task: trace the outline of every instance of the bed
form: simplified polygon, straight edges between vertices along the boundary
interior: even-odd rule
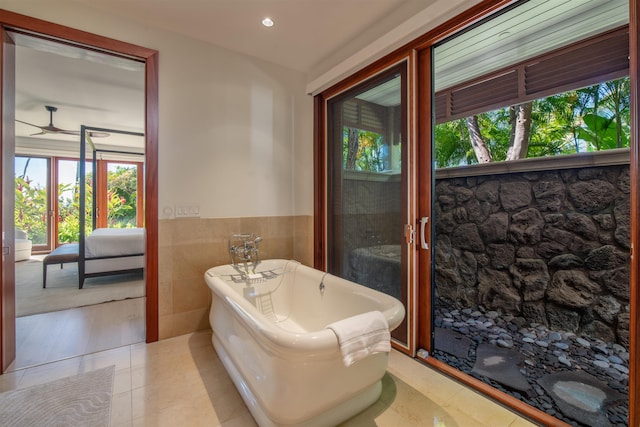
[[[145,264],[145,228],[98,228],[78,243],[70,243],[58,247],[43,259],[43,288],[46,288],[48,266],[52,264],[60,264],[61,268],[64,263],[78,262],[78,269],[79,289],[82,289],[86,278],[93,277],[143,271]],[[84,253],[84,257],[79,255]]]
[[[95,202],[92,207],[92,221],[94,228],[90,234],[85,234],[85,217],[80,214],[80,233],[78,253],[79,288],[82,289],[85,278],[141,271],[145,268],[145,253],[146,241],[144,228],[95,228],[97,212]],[[145,153],[103,149],[96,148],[89,136],[89,131],[95,131],[135,136],[144,137],[144,134],[140,133],[111,129],[98,128],[81,125],[80,158],[86,158],[87,143],[93,150],[93,177],[98,176],[96,166],[97,152],[144,156]],[[85,212],[86,202],[86,177],[85,162],[79,162],[80,188],[80,212]],[[95,186],[95,180],[92,180],[91,186]],[[96,189],[93,187],[93,194],[97,194]]]
[[[84,244],[72,243],[62,245],[43,258],[43,288],[46,288],[48,266],[52,264],[60,264],[61,269],[64,263],[78,262],[79,288],[83,288],[85,278],[133,272],[143,272],[145,264],[145,228],[98,228],[84,238]],[[84,246],[84,257],[78,256],[82,252],[80,246]]]
[[[84,260],[80,256],[79,265],[79,286],[81,289],[85,278],[129,272],[143,271],[145,263],[145,228],[98,228],[84,238]]]

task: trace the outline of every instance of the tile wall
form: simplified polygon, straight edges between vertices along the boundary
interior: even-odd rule
[[[210,328],[208,321],[208,314],[211,300],[210,291],[204,280],[205,271],[214,266],[229,263],[228,240],[233,233],[253,233],[264,238],[260,245],[260,256],[266,258],[295,259],[307,265],[313,265],[313,216],[280,216],[274,217],[234,218],[218,219],[192,218],[165,220],[159,220],[159,338],[164,339]]]

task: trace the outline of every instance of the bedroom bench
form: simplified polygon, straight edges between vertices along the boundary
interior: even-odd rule
[[[69,243],[60,246],[43,258],[43,288],[46,288],[47,268],[49,264],[60,264],[60,268],[63,268],[63,264],[66,263],[78,262],[79,258],[79,247],[78,243]]]

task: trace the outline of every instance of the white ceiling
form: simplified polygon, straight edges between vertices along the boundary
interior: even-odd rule
[[[503,68],[507,66],[629,23],[629,0],[530,0],[525,3],[470,29],[435,48],[434,57],[435,91],[441,90]]]
[[[144,64],[131,60],[119,59],[99,53],[19,34],[13,34],[16,45],[16,74],[15,119],[39,126],[49,125],[51,115],[44,107],[50,105],[59,108],[53,115],[53,125],[64,130],[79,131],[81,125],[107,128],[133,132],[144,132]],[[17,146],[38,145],[38,141],[46,140],[58,141],[79,141],[79,137],[59,134],[33,135],[41,131],[36,127],[16,122]],[[143,138],[113,134],[106,138],[94,139],[107,145],[133,148],[144,146]],[[79,149],[79,145],[75,144],[73,149]],[[53,146],[50,141],[44,146]],[[59,146],[69,145],[58,142]]]
[[[73,0],[78,4],[148,25],[171,31],[306,73],[348,44],[358,42],[364,46],[436,1],[432,0],[136,0]],[[144,80],[142,68],[131,70],[122,63],[114,65],[107,60],[112,57],[95,54],[54,43],[39,41],[28,36],[16,35],[16,119],[39,125],[49,125],[49,114],[44,105],[59,107],[53,116],[54,126],[75,131],[81,124],[139,132],[143,131]],[[31,135],[39,129],[16,122],[17,147],[33,146],[36,152],[44,147],[76,146],[77,137],[62,135]],[[143,147],[143,140],[113,135],[94,141],[103,145]],[[260,24],[264,16],[270,16],[276,23],[270,29]],[[32,154],[28,149],[22,148],[23,153]]]
[[[370,43],[373,39],[372,34],[378,37],[436,1],[434,0],[179,0],[73,0],[79,3],[107,12],[198,39],[235,51],[273,62],[298,71],[308,72],[316,65],[346,44],[366,33]],[[268,16],[276,23],[272,28],[261,26],[261,20]]]

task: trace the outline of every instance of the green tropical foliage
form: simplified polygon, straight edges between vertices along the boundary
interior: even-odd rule
[[[374,132],[367,131],[345,127],[343,130],[343,168],[348,169],[362,171],[373,171],[380,172],[386,169],[386,164],[387,160],[386,149],[382,135]]]
[[[137,203],[137,167],[129,167],[117,165],[114,171],[108,171],[107,184],[108,226],[111,228],[128,228],[137,227],[136,205]]]
[[[611,81],[533,101],[531,116],[531,131],[526,157],[541,157],[628,147],[630,130],[629,105],[630,90],[628,77]],[[434,131],[435,143],[434,159],[437,167],[448,167],[478,163],[464,118],[436,125]],[[483,140],[490,153],[493,161],[504,161],[509,147],[512,125],[508,106],[498,110],[478,114],[477,117]]]
[[[79,242],[80,218],[79,214],[80,212],[79,182],[74,185],[70,184],[60,184],[58,187],[58,239],[60,243]],[[85,234],[89,234],[92,229],[92,208],[93,195],[92,186],[92,174],[87,174],[86,184],[85,223]]]
[[[47,244],[47,189],[33,182],[28,177],[20,176],[15,178],[15,223],[16,227],[26,232],[29,238],[35,244]]]
[[[30,180],[24,171],[23,175],[15,177],[15,227],[25,231],[34,244],[47,244],[47,216],[48,212],[47,197],[47,189],[42,185]],[[123,167],[117,166],[115,171],[109,171],[108,176],[107,202],[108,210],[108,226],[112,228],[136,227],[137,179],[137,167]],[[79,238],[80,223],[79,210],[79,181],[74,184],[59,184],[57,189],[58,211],[58,240],[62,243],[78,242]],[[93,177],[90,172],[86,178],[85,231],[88,235],[92,229]]]

